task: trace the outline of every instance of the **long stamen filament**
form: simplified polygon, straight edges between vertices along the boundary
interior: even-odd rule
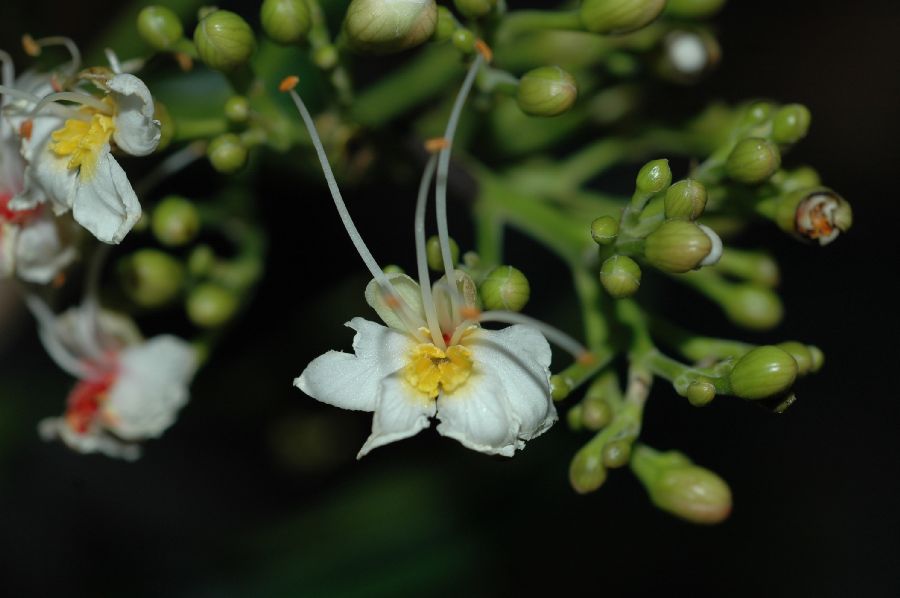
[[[433,154],[427,164],[419,187],[415,213],[415,220],[414,229],[416,249],[416,256],[419,282],[427,323],[434,344],[442,349],[447,348],[440,328],[436,309],[434,305],[427,261],[425,233],[425,214],[429,189],[433,180],[437,163],[437,154]]]
[[[110,252],[111,245],[101,244],[91,257],[86,273],[84,297],[81,308],[81,317],[76,319],[77,332],[83,345],[93,359],[98,360],[102,358],[104,351],[99,320],[99,282],[103,265]]]
[[[109,105],[92,96],[85,93],[75,92],[56,92],[43,97],[37,102],[36,106],[32,109],[31,114],[35,115],[45,106],[53,102],[68,101],[87,106],[107,115],[112,114],[112,110]]]
[[[0,80],[4,86],[10,87],[14,85],[15,75],[14,64],[11,55],[0,49],[0,63],[2,63],[2,78]]]
[[[534,318],[515,312],[497,310],[493,311],[486,311],[468,319],[456,329],[450,344],[456,344],[469,326],[475,323],[494,322],[500,322],[510,324],[519,324],[529,326],[536,329],[544,335],[547,339],[568,352],[578,361],[583,361],[589,359],[591,354],[583,345],[566,333],[552,326]]]
[[[56,322],[56,317],[44,301],[31,294],[25,296],[25,303],[37,321],[40,340],[51,359],[62,369],[76,378],[83,379],[89,376],[88,370],[83,363],[68,350],[62,343],[55,332]]]
[[[0,85],[0,94],[6,95],[33,103],[38,103],[42,99],[30,93],[12,87],[5,84]]]
[[[110,65],[111,70],[116,74],[121,74],[122,70],[121,68],[121,64],[116,53],[110,48],[105,48],[104,53]]]
[[[74,41],[68,37],[60,36],[51,36],[35,40],[28,37],[27,44],[41,48],[51,46],[64,46],[71,55],[71,74],[77,72],[81,65],[82,59],[80,51]]]

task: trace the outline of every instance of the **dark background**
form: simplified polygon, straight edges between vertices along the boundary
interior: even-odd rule
[[[320,406],[289,385],[309,359],[328,348],[349,344],[350,335],[337,332],[350,314],[362,313],[363,271],[330,213],[283,181],[268,181],[261,194],[261,211],[273,229],[269,273],[254,304],[193,388],[194,399],[162,441],[153,442],[136,465],[79,455],[39,441],[33,427],[40,418],[56,413],[71,381],[51,369],[24,315],[0,359],[0,571],[5,595],[368,595],[433,594],[503,595],[538,587],[579,587],[612,595],[773,596],[895,596],[899,594],[897,323],[896,309],[897,135],[899,4],[885,1],[733,1],[717,19],[725,58],[718,72],[698,87],[670,90],[673,104],[690,104],[699,97],[736,101],[758,96],[805,103],[815,116],[811,134],[789,157],[787,164],[811,163],[854,205],[855,228],[826,249],[802,246],[767,228],[752,240],[780,256],[787,321],[767,339],[800,338],[821,346],[828,357],[824,371],[798,385],[799,403],[779,417],[738,401],[719,401],[705,410],[692,409],[661,384],[652,395],[643,436],[653,446],[681,449],[728,480],[736,496],[733,516],[713,529],[690,526],[653,509],[634,479],[620,472],[593,496],[577,497],[566,484],[568,458],[586,438],[568,433],[561,424],[512,461],[486,458],[430,433],[379,450],[358,464],[352,457],[367,433],[368,417]],[[115,11],[114,3],[35,1],[4,6],[0,32],[3,47],[14,47],[21,31],[69,34],[84,46]],[[383,261],[407,260],[412,239],[381,220],[389,187],[377,194],[361,189],[348,195],[369,241]],[[558,309],[553,285],[566,285],[564,271],[535,289],[537,316]],[[510,260],[544,259],[513,236]],[[684,306],[688,319],[705,316],[704,306]],[[457,208],[454,231],[469,225]]]

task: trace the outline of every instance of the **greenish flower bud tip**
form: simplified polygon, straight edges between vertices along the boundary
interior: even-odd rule
[[[240,170],[246,163],[248,152],[238,136],[234,134],[228,133],[216,137],[209,145],[207,149],[207,155],[210,162],[215,169],[220,172],[226,174],[231,174]]]
[[[594,397],[586,397],[581,404],[581,422],[586,429],[593,430],[598,430],[608,425],[613,420],[613,413],[612,409],[608,403],[602,399]]]
[[[673,184],[666,192],[664,203],[666,217],[670,219],[677,219],[694,220],[702,214],[707,202],[707,191],[703,184],[696,180],[688,179]]]
[[[776,143],[783,144],[793,144],[801,140],[806,136],[810,126],[811,120],[811,114],[806,106],[799,104],[792,104],[783,107],[776,112],[772,122],[772,138]]]
[[[125,292],[134,303],[145,308],[155,308],[165,305],[177,297],[181,290],[184,279],[184,269],[181,263],[173,257],[159,250],[153,249],[142,249],[125,258],[120,264],[120,281]]]
[[[577,432],[583,428],[582,421],[582,405],[576,405],[569,409],[566,415],[566,420],[570,429]]]
[[[605,260],[600,269],[600,280],[602,285],[613,298],[623,298],[633,295],[639,289],[642,275],[639,265],[630,257],[620,255],[616,255]]]
[[[559,115],[569,110],[576,100],[578,93],[577,84],[573,76],[558,66],[546,66],[534,69],[525,74],[520,80],[517,91],[517,103],[522,111],[529,115],[547,117]]]
[[[235,13],[225,10],[215,10],[206,14],[199,22],[194,32],[194,41],[198,55],[203,62],[212,69],[223,71],[230,71],[246,64],[254,51],[256,43],[253,31],[244,19]]]
[[[571,391],[571,387],[564,377],[559,375],[552,375],[549,380],[552,400],[557,401],[561,401],[568,397]]]
[[[704,406],[710,403],[716,397],[716,387],[711,381],[702,381],[698,380],[689,385],[686,392],[686,396],[691,405],[698,407]]]
[[[595,491],[601,487],[605,481],[607,476],[606,468],[603,463],[602,451],[588,444],[577,452],[570,465],[569,472],[570,484],[577,493],[586,494]]]
[[[498,0],[454,0],[454,4],[458,11],[464,16],[471,19],[475,19],[483,17],[489,14],[496,6]]]
[[[823,352],[817,347],[813,345],[809,345],[808,348],[810,352],[811,358],[811,372],[815,373],[819,371],[823,366],[825,361],[825,357]]]
[[[729,376],[730,389],[734,395],[744,399],[755,400],[771,397],[787,391],[793,384],[798,374],[798,365],[794,358],[786,351],[776,346],[763,346],[752,350],[743,356],[734,366]]]
[[[455,31],[459,28],[459,24],[452,12],[446,7],[442,6],[438,6],[437,11],[437,20],[433,39],[438,42],[443,42],[451,39]]]
[[[790,172],[780,171],[784,173],[784,177],[779,181],[778,185],[783,192],[787,193],[802,189],[808,189],[821,186],[821,179],[817,171],[811,167],[807,166],[802,166]]]
[[[470,30],[461,28],[455,31],[452,35],[452,43],[457,50],[464,54],[472,54],[475,50],[476,37]]]
[[[738,182],[746,184],[759,184],[769,179],[780,167],[781,159],[780,153],[776,145],[770,141],[760,138],[745,138],[738,143],[729,155],[726,161],[726,171],[729,177]]]
[[[311,23],[309,9],[305,0],[264,0],[260,12],[260,17],[263,30],[270,38],[282,44],[292,44],[304,41],[309,31]]]
[[[667,159],[658,159],[646,163],[640,170],[636,179],[636,187],[639,192],[650,194],[658,193],[664,191],[671,183],[673,177]]]
[[[602,456],[603,464],[608,468],[612,469],[621,467],[628,464],[631,454],[631,443],[625,440],[615,440],[604,445],[602,452]]]
[[[761,101],[752,103],[748,106],[743,118],[744,124],[752,126],[758,126],[767,122],[772,116],[774,109],[773,105],[769,102]]]
[[[603,34],[620,34],[635,31],[644,27],[656,19],[665,7],[667,0],[584,0],[581,5],[580,14],[583,25],[588,31]]]
[[[137,28],[141,38],[156,50],[164,51],[172,48],[183,36],[183,27],[179,18],[171,9],[161,6],[148,6],[140,11],[137,21]]]
[[[810,348],[806,345],[796,341],[787,341],[778,344],[776,346],[791,355],[794,359],[797,365],[798,375],[802,376],[812,371],[813,365],[813,356]]]
[[[724,5],[726,0],[669,0],[666,9],[667,13],[677,17],[698,19],[710,17],[719,11]]]
[[[617,220],[611,216],[601,216],[593,221],[591,225],[591,235],[593,240],[599,245],[608,245],[614,242],[617,238],[619,228],[619,224]]]
[[[801,189],[783,196],[778,203],[775,218],[777,224],[783,230],[806,240],[818,242],[822,247],[837,239],[840,234],[846,232],[851,228],[853,220],[852,209],[849,203],[834,191],[823,187]]]
[[[387,53],[400,51],[414,47],[430,39],[434,35],[437,19],[437,6],[434,0],[353,0],[348,7],[344,24],[344,29],[351,43],[360,50],[377,53]]]
[[[249,119],[250,113],[250,105],[248,99],[243,96],[231,96],[226,102],[224,108],[224,114],[229,121],[237,123],[244,123]]]
[[[427,262],[430,269],[436,272],[444,272],[444,265],[439,238],[435,235],[428,238],[426,245],[426,252]],[[451,256],[451,262],[454,266],[458,263],[459,255],[459,247],[453,238],[449,238],[449,244]]]
[[[529,281],[521,271],[511,266],[505,265],[494,268],[486,277],[480,287],[481,298],[485,308],[491,310],[505,310],[518,312],[524,308],[530,297],[530,288]]]
[[[326,71],[330,70],[337,66],[339,59],[339,54],[337,48],[331,44],[326,44],[315,49],[313,56],[313,63],[319,68]]]
[[[189,318],[196,325],[203,328],[215,328],[227,323],[236,313],[238,306],[238,301],[233,293],[217,285],[210,283],[203,283],[195,288],[187,298],[186,309]]]
[[[187,263],[188,269],[192,276],[197,277],[202,277],[207,275],[216,263],[216,256],[212,248],[207,245],[199,245],[193,249],[189,255]]]
[[[713,249],[713,241],[707,233],[695,223],[681,220],[669,220],[664,223],[655,231],[648,236],[645,241],[644,256],[648,263],[660,270],[673,273],[684,273],[699,267],[710,254]]]
[[[160,122],[160,140],[155,151],[160,152],[167,148],[174,137],[176,130],[175,122],[167,108],[162,102],[154,101],[154,119]]]
[[[200,227],[200,219],[197,209],[191,201],[183,197],[177,196],[169,196],[162,200],[152,212],[151,228],[156,238],[164,245],[175,247],[189,244],[196,236]]]
[[[404,269],[398,265],[394,264],[389,264],[382,269],[387,274],[404,274]]]
[[[777,294],[769,289],[751,284],[738,284],[730,288],[720,299],[723,308],[728,318],[734,323],[745,328],[755,330],[768,330],[780,323],[784,314],[783,304]]]

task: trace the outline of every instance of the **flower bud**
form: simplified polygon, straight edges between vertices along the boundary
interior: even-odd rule
[[[179,246],[186,245],[194,239],[200,227],[200,221],[198,211],[191,201],[183,197],[173,195],[165,198],[155,207],[152,214],[151,227],[155,236],[163,245],[172,246]]]
[[[183,26],[178,16],[169,8],[162,6],[148,6],[140,11],[137,21],[138,34],[154,49],[162,51],[172,48],[183,36]]]
[[[589,443],[577,452],[570,464],[569,473],[570,483],[574,490],[580,494],[585,494],[598,490],[607,478],[606,468],[603,463],[602,448]]]
[[[809,345],[808,348],[810,352],[811,358],[811,372],[815,373],[819,371],[823,367],[825,359],[824,353],[817,347],[813,345]]]
[[[233,70],[247,63],[255,48],[255,39],[253,31],[244,19],[235,13],[225,10],[214,10],[202,17],[194,32],[194,41],[198,55],[203,62],[212,69],[223,71]]]
[[[669,0],[666,9],[667,13],[679,17],[696,19],[709,17],[718,12],[725,5],[725,0]]]
[[[625,440],[614,440],[604,445],[602,452],[603,463],[606,467],[611,469],[621,467],[627,464],[631,455],[631,443]]]
[[[813,356],[812,352],[808,346],[796,341],[787,341],[777,344],[776,346],[791,355],[794,359],[797,365],[798,376],[802,376],[812,371],[813,365]]]
[[[852,209],[847,201],[830,189],[823,187],[798,190],[784,196],[779,200],[775,217],[776,222],[782,230],[809,240],[818,241],[821,247],[831,243],[843,232],[847,232],[852,225]]]
[[[666,219],[679,219],[694,220],[700,216],[705,208],[707,200],[707,194],[705,186],[698,181],[691,179],[676,182],[667,190],[664,203]]]
[[[799,104],[791,104],[783,107],[776,112],[772,122],[772,138],[776,143],[783,144],[792,144],[798,142],[806,136],[811,122],[811,114],[806,106]]]
[[[269,37],[282,44],[294,44],[304,40],[310,29],[311,21],[309,10],[305,0],[264,0],[261,7],[260,16],[262,28]]]
[[[220,172],[226,174],[231,174],[237,172],[245,165],[248,153],[246,148],[237,135],[231,133],[227,133],[219,136],[212,140],[207,149],[207,155],[210,162],[215,169]]]
[[[734,366],[729,375],[729,381],[732,393],[740,398],[753,400],[767,398],[784,392],[789,389],[796,379],[798,372],[798,365],[792,356],[784,350],[775,346],[762,346],[752,350],[743,356]]]
[[[720,61],[722,52],[717,39],[707,32],[702,30],[676,29],[668,33],[663,40],[663,52],[658,67],[661,76],[674,81],[688,83],[696,80],[705,73],[713,69]]]
[[[759,184],[769,179],[778,170],[781,161],[780,152],[775,144],[765,139],[759,138],[745,138],[738,143],[729,155],[726,162],[726,170],[729,177],[736,181],[747,184]]]
[[[710,256],[713,249],[713,242],[710,236],[698,225],[689,221],[677,220],[668,220],[646,238],[644,252],[645,259],[653,266],[664,271],[674,273],[684,273],[699,267],[706,258]]]
[[[753,284],[736,284],[731,286],[720,296],[720,302],[728,318],[734,323],[745,328],[756,330],[767,330],[773,328],[783,319],[783,305],[778,295],[768,288],[760,287]]]
[[[187,297],[186,310],[189,318],[196,325],[203,328],[214,328],[223,325],[233,317],[238,307],[238,301],[233,293],[215,284],[209,283],[203,283],[195,288]]]
[[[320,69],[324,71],[328,71],[336,67],[339,61],[339,54],[337,48],[332,44],[325,44],[316,48],[315,49],[312,56],[314,64]]]
[[[746,126],[754,127],[762,125],[770,120],[774,111],[774,107],[772,103],[764,101],[756,101],[748,105],[746,111],[742,117],[742,124]]]
[[[191,275],[198,278],[207,276],[216,263],[216,255],[212,248],[207,245],[199,245],[191,251],[188,257],[187,264],[188,270]]]
[[[176,125],[167,108],[163,103],[154,99],[154,119],[160,122],[160,139],[154,151],[158,153],[166,149],[174,137],[176,130]]]
[[[546,117],[559,115],[569,110],[576,100],[578,93],[577,85],[573,76],[558,66],[546,66],[534,69],[523,75],[519,83],[517,91],[517,102],[521,110],[529,115]]]
[[[437,6],[437,20],[433,37],[435,41],[442,42],[449,40],[453,35],[455,31],[459,28],[459,24],[452,12],[447,7],[441,6]]]
[[[244,123],[249,119],[250,111],[250,105],[248,99],[243,96],[231,96],[226,102],[224,106],[224,114],[229,121],[236,123]]]
[[[630,257],[619,255],[614,255],[603,262],[600,271],[600,280],[602,285],[613,298],[623,298],[633,295],[639,288],[641,280],[641,270],[638,264]]]
[[[593,240],[599,245],[608,245],[613,243],[617,239],[619,227],[618,221],[614,218],[610,216],[601,216],[593,221],[591,225],[591,235]]]
[[[524,308],[530,297],[530,285],[524,274],[519,270],[511,266],[505,265],[494,268],[486,277],[480,287],[481,298],[485,308],[491,310],[505,310],[518,312]]]
[[[659,453],[645,446],[637,446],[631,461],[632,469],[647,491],[652,502],[659,508],[685,520],[700,524],[712,524],[721,522],[730,514],[732,503],[731,491],[726,483],[718,476],[709,470],[695,465],[678,452]]]
[[[496,6],[498,0],[454,0],[454,4],[458,11],[464,16],[471,19],[481,18],[490,13]]]
[[[563,376],[559,375],[552,375],[549,380],[551,396],[554,401],[560,401],[567,398],[572,389],[571,386]]]
[[[459,28],[452,35],[452,43],[457,50],[464,54],[472,54],[475,50],[475,45],[477,40],[474,34],[469,29]]]
[[[580,14],[583,25],[588,31],[604,34],[618,34],[631,32],[643,28],[657,18],[665,7],[667,0],[584,0],[581,5]]]
[[[742,278],[761,286],[774,287],[778,285],[780,278],[778,263],[769,254],[738,250],[730,248],[724,251],[718,264],[717,271],[721,272],[734,277]]]
[[[439,238],[437,235],[429,237],[426,243],[426,252],[427,262],[430,269],[436,272],[444,272],[444,263]],[[459,247],[455,241],[451,236],[449,243],[451,263],[455,265],[458,263],[459,255]]]
[[[352,44],[360,50],[378,53],[387,53],[401,51],[418,45],[428,40],[434,33],[437,17],[437,7],[434,0],[352,0],[348,8],[344,24],[344,28]]]
[[[716,397],[716,387],[710,380],[698,380],[691,383],[688,387],[686,392],[686,396],[691,405],[698,407],[707,405]]]
[[[122,260],[119,271],[120,281],[125,292],[134,303],[145,308],[156,308],[172,301],[179,293],[184,281],[184,269],[181,263],[173,257],[157,249],[141,249]]]
[[[636,179],[636,187],[639,192],[650,194],[658,193],[664,190],[671,184],[672,174],[667,159],[658,159],[646,163],[640,170]]]
[[[588,396],[581,402],[581,422],[586,429],[593,430],[598,430],[609,424],[613,418],[613,411],[607,401],[595,396]]]
[[[780,176],[783,172],[783,177],[778,178],[777,185],[784,193],[821,186],[821,179],[817,171],[811,167],[807,166],[802,166],[792,171],[781,171],[775,176]],[[773,182],[777,181],[773,176]]]

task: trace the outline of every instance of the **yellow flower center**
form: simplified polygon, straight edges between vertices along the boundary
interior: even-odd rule
[[[459,345],[454,345],[442,350],[429,343],[424,343],[416,346],[404,371],[405,380],[412,386],[432,399],[436,398],[442,389],[445,393],[450,393],[464,384],[471,374],[473,363],[471,351],[467,348]]]
[[[109,140],[115,128],[112,117],[104,114],[94,113],[90,121],[71,119],[67,120],[63,127],[53,132],[52,136],[51,150],[61,157],[71,156],[66,167],[71,170],[80,169],[79,174],[83,180],[90,180],[96,172],[99,158],[104,148],[109,144]]]

